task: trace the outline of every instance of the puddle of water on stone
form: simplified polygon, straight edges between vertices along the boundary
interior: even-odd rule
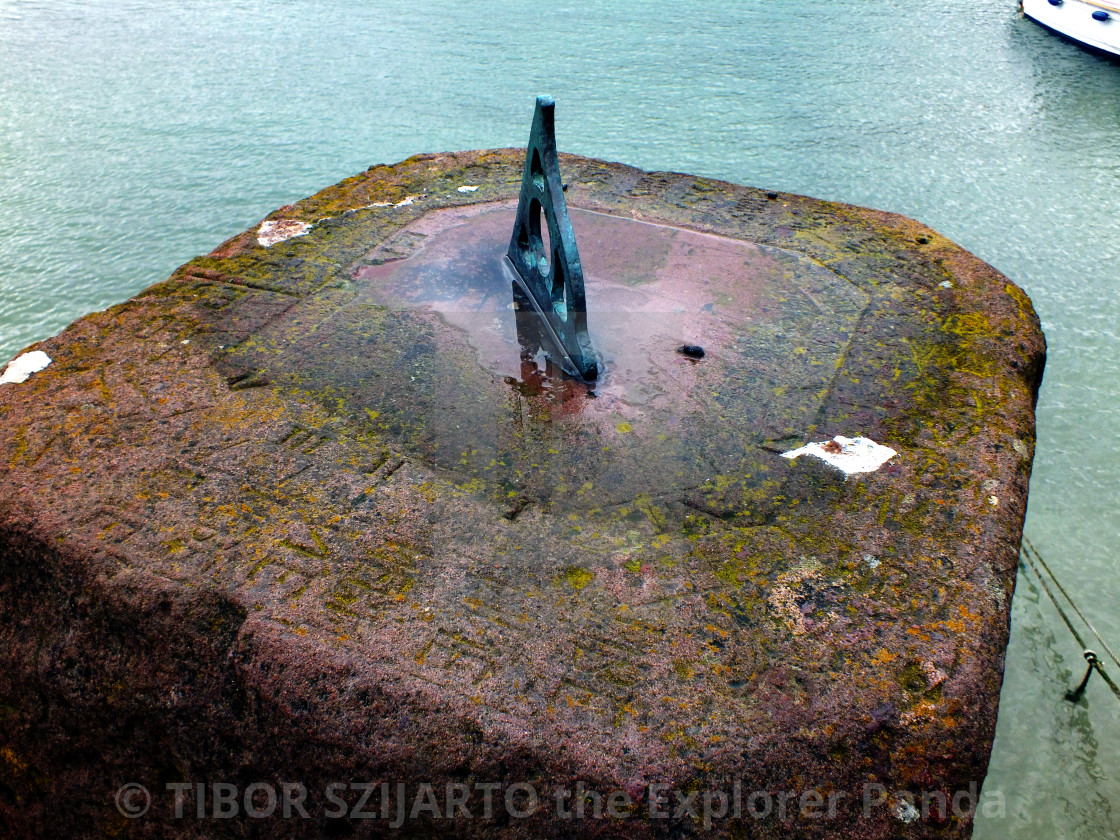
[[[820,321],[848,321],[867,302],[862,294],[827,269],[797,254],[749,242],[575,209],[570,211],[585,271],[590,333],[605,370],[595,389],[602,405],[613,397],[633,405],[646,405],[668,395],[673,402],[685,401],[695,386],[698,366],[717,363],[708,359],[743,355],[743,343],[781,321],[818,346],[828,343],[824,333],[803,328],[824,326]],[[378,303],[393,309],[429,309],[466,336],[483,368],[502,378],[523,381],[523,376],[561,378],[543,370],[531,315],[516,311],[504,256],[513,222],[513,204],[477,206],[429,214],[376,250],[354,276],[366,283],[356,304]],[[692,360],[677,352],[685,343],[703,346],[708,360]],[[783,347],[756,348],[753,358],[762,362]],[[807,355],[807,349],[801,345],[791,348],[794,355]],[[788,337],[779,331],[771,336],[779,345]]]

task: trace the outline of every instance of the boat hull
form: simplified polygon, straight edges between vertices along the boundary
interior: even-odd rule
[[[1086,2],[1082,0],[1061,0],[1056,6],[1048,0],[1022,0],[1021,6],[1025,15],[1045,27],[1092,50],[1120,59],[1120,5],[1103,2]]]

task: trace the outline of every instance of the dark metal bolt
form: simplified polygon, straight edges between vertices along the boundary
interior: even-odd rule
[[[686,344],[678,348],[678,352],[692,359],[702,359],[706,355],[704,350],[700,345]]]

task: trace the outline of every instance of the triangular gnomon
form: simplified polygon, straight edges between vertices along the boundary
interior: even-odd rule
[[[550,96],[538,96],[526,157],[518,207],[508,255],[524,288],[514,290],[516,298],[524,298],[527,291],[531,303],[558,345],[562,358],[555,360],[570,374],[589,381],[598,378],[599,368],[587,330],[587,312],[583,273],[570,218],[567,211],[559,168],[554,129],[554,101]]]

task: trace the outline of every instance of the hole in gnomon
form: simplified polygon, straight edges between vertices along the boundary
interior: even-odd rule
[[[541,218],[544,214],[542,204],[534,198],[530,203],[529,216],[529,235],[533,261],[535,265],[542,275],[547,276],[549,271],[551,250],[551,244],[547,221]]]

